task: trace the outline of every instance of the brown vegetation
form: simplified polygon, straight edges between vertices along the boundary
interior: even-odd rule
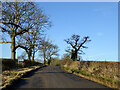
[[[0,59],[0,60],[2,63],[2,83],[0,83],[0,86],[2,86],[2,88],[7,88],[5,87],[11,85],[14,81],[20,78],[28,72],[29,72],[43,66],[43,65],[44,64],[33,61],[24,60],[24,62],[20,62],[18,65],[18,60],[16,59],[17,60],[7,59]]]
[[[115,62],[99,61],[78,61],[70,62],[72,61],[67,61],[66,64],[64,64],[65,69],[71,71],[73,73],[75,72],[76,73],[83,76],[84,77],[100,83],[108,86],[114,88],[120,88],[120,74],[119,72],[120,62]]]
[[[30,67],[22,68],[14,70],[7,70],[3,71],[2,76],[2,86],[1,84],[2,88],[2,89],[7,87],[8,86],[12,85],[16,80],[17,82],[17,79],[19,79],[24,75],[29,72],[33,70],[37,70],[35,69],[40,68],[40,66],[32,66]]]
[[[21,62],[18,64],[18,60],[16,59],[17,60],[7,59],[0,59],[0,60],[2,63],[2,71],[9,70],[17,69],[22,68],[33,66],[37,65],[41,65],[42,64],[34,61],[23,60],[25,61]]]

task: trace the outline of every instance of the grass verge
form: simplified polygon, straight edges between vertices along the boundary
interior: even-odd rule
[[[61,67],[66,71],[67,71],[71,73],[73,73],[80,76],[85,78],[96,82],[104,85],[111,88],[119,89],[120,90],[120,81],[116,81],[106,77],[102,77],[97,75],[93,75],[85,72],[86,71],[79,70],[71,69],[67,67]]]
[[[19,80],[24,76],[30,72],[38,69],[43,66],[30,66],[32,67],[23,68],[15,70],[8,71],[4,71],[2,74],[2,85],[1,84],[0,86],[3,86],[0,88],[3,90],[5,90],[9,88]]]

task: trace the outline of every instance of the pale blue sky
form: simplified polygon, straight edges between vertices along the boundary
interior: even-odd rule
[[[44,9],[45,14],[49,15],[53,25],[46,33],[49,38],[56,44],[59,46],[60,52],[59,50],[60,58],[65,52],[65,50],[68,45],[63,40],[68,38],[73,34],[78,34],[82,37],[88,35],[92,41],[86,44],[87,47],[88,45],[88,49],[84,49],[85,55],[80,55],[84,58],[82,59],[95,60],[107,60],[105,61],[117,60],[118,58],[118,3],[112,2],[111,3],[107,2],[97,2],[99,3],[91,2],[74,2],[76,3],[71,2],[67,3],[63,2],[59,3],[51,2],[44,2],[46,3],[41,2],[39,3],[37,2],[38,7]],[[6,58],[11,56],[10,49],[10,44],[3,44],[3,46],[2,57],[6,57]],[[17,53],[21,51],[20,50],[18,51],[17,49]]]

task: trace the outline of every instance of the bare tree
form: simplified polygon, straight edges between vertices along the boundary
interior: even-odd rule
[[[39,50],[40,56],[43,56],[44,62],[45,65],[46,63],[46,56],[47,48],[49,45],[49,40],[45,40],[47,39],[44,37],[41,43]]]
[[[19,47],[25,50],[28,56],[28,60],[31,60],[31,55],[32,57],[32,61],[34,61],[34,58],[35,54],[39,49],[38,50],[39,45],[41,42],[41,34],[39,32],[41,31],[37,32],[35,31],[32,33],[28,32],[22,35],[17,38],[18,39],[16,47],[17,49]]]
[[[50,43],[47,48],[47,60],[49,65],[51,61],[51,58],[54,54],[54,56],[58,56],[59,55],[58,52],[59,51],[58,46],[51,43]]]
[[[51,44],[53,43],[48,40],[46,40],[45,37],[42,41],[40,49],[39,53],[40,51],[40,57],[42,55],[44,60],[44,64],[46,64],[46,58],[48,62],[49,58],[50,60],[53,55],[58,55],[58,52],[59,50],[57,45]]]
[[[35,7],[34,3],[30,2],[25,2],[27,3],[23,2],[3,2],[2,5],[2,17],[0,27],[2,30],[2,31],[5,35],[9,35],[10,37],[10,41],[7,40],[9,40],[7,36],[7,38],[4,37],[1,43],[11,43],[11,55],[12,59],[15,59],[15,37],[29,31],[29,28],[30,30],[33,26],[33,23],[30,23],[34,21],[32,18],[34,15],[35,8],[34,5]]]
[[[43,11],[37,8],[33,2],[5,2],[1,5],[3,5],[2,12],[2,17],[1,21],[2,21],[0,28],[2,29],[2,31],[5,35],[9,35],[11,40],[10,41],[6,41],[9,39],[7,37],[7,40],[4,36],[1,43],[11,43],[11,53],[12,59],[15,59],[15,50],[19,47],[24,48],[25,50],[30,52],[31,50],[31,48],[25,48],[25,46],[17,45],[17,46],[15,45],[16,43],[15,39],[16,37],[21,35],[29,31],[32,32],[30,31],[34,32],[34,28],[35,30],[37,29],[36,26],[37,25],[40,27],[45,26],[49,23],[48,22],[46,19],[46,16],[42,13]],[[46,22],[46,25],[45,24]]]
[[[89,48],[83,45],[86,44],[84,43],[91,41],[90,39],[89,41],[89,36],[82,37],[84,38],[80,40],[80,36],[78,35],[73,34],[71,37],[72,38],[65,39],[64,41],[72,47],[72,51],[70,48],[67,49],[69,50],[65,50],[70,52],[71,52],[72,56],[71,54],[71,58],[74,60],[77,60],[77,55],[82,53],[84,52],[80,49],[85,48]],[[71,50],[71,51],[70,51],[70,50]]]

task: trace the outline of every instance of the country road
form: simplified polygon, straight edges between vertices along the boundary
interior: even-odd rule
[[[105,86],[94,82],[81,77],[70,73],[64,71],[58,66],[48,66],[44,67],[29,74],[23,78],[15,85],[14,84],[14,89],[16,90],[16,88],[106,88],[107,90],[107,87]]]

